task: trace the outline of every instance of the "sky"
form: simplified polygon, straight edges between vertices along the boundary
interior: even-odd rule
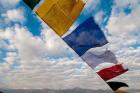
[[[100,77],[84,62],[78,56],[69,46],[65,44],[63,40],[50,28],[32,11],[20,0],[0,0],[0,53],[0,88],[49,88],[53,89],[68,88],[72,88],[77,87],[91,89],[110,89]],[[73,25],[70,30],[73,29],[87,17],[93,16],[101,28],[104,32],[109,42],[108,48],[113,51],[116,55],[119,62],[124,64],[127,69],[128,67],[130,71],[112,80],[118,81],[127,82],[131,89],[140,89],[140,43],[140,35],[139,31],[140,27],[140,0],[89,0],[85,6],[88,9],[83,11],[81,15]]]

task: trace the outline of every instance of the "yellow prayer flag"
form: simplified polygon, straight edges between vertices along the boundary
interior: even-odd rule
[[[43,20],[45,22],[60,36],[64,35],[68,30],[73,23],[79,15],[83,8],[85,4],[82,0],[45,0],[42,5],[40,5],[38,9],[37,8],[36,12]]]

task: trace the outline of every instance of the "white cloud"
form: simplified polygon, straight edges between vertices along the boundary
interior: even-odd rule
[[[91,12],[95,11],[96,8],[99,3],[100,5],[100,0],[95,0],[97,1],[93,0],[88,0],[85,6],[86,9],[85,12],[86,10],[85,15],[91,14]],[[91,8],[91,6],[92,6],[92,7]]]
[[[0,0],[0,5],[4,6],[5,7],[10,7],[14,6],[19,3],[20,0]]]
[[[140,1],[140,0],[124,0],[126,1],[119,0],[115,0],[115,3],[117,7],[119,7],[123,8],[127,6],[129,4],[133,5],[133,6],[137,5]]]
[[[12,57],[10,56],[15,57],[17,56],[17,53],[15,52],[9,52],[8,51],[7,56]]]
[[[99,11],[95,16],[95,20],[98,24],[102,24],[101,23],[103,19],[104,13],[103,11]]]
[[[133,31],[137,31],[140,27],[139,15],[136,14],[140,13],[140,7],[139,7],[135,9],[134,9],[130,15],[125,15],[124,12],[122,12],[116,16],[115,16],[114,12],[111,18],[110,19],[108,26],[109,30],[113,33],[118,33],[116,34],[120,33],[124,35],[127,34],[129,34]]]
[[[10,21],[15,22],[23,22],[25,20],[24,16],[23,9],[10,9],[12,10],[7,10],[6,13],[1,14],[2,17],[4,17],[6,22],[12,22]]]
[[[2,81],[2,85],[4,82],[6,88],[44,88],[59,88],[59,86],[67,88],[77,87],[94,88],[92,89],[100,88],[102,89],[103,87],[108,88],[105,83],[99,80],[98,76],[81,61],[77,60],[71,60],[66,57],[67,55],[66,51],[75,56],[72,57],[77,58],[77,55],[73,54],[69,48],[65,46],[65,44],[61,41],[59,37],[54,34],[51,30],[43,26],[41,39],[40,37],[35,37],[24,27],[17,26],[15,27],[8,28],[5,30],[0,30],[0,48],[5,48],[8,52],[5,59],[8,62],[4,63],[0,63],[0,76],[4,78],[4,81]],[[140,16],[138,15],[140,12],[140,8],[138,4],[137,0],[124,0],[126,1],[119,0],[115,0],[116,4],[114,5],[112,15],[107,26],[110,36],[109,34],[108,38],[110,42],[110,49],[115,52],[120,62],[122,62],[136,73],[133,78],[138,78],[134,80],[129,80],[132,78],[132,72],[125,74],[115,80],[127,80],[133,87],[133,81],[136,81],[135,85],[140,85],[138,80],[139,74],[140,58],[139,51],[140,53],[140,48],[132,48],[132,45],[138,43],[140,38],[140,34],[138,34],[140,26]],[[14,21],[20,21],[24,19],[24,15],[21,9],[12,9],[1,15],[7,20]],[[118,13],[116,12],[117,8],[122,8],[126,7],[129,3],[133,5],[133,10],[131,14],[127,15],[122,11]],[[10,3],[10,5],[16,5],[18,2],[18,0],[0,0],[0,2],[3,6],[8,7]],[[13,68],[12,63],[13,59],[14,60],[18,61],[18,65]],[[49,59],[51,56],[63,57],[58,60]],[[104,13],[99,13],[97,16],[99,20]],[[10,43],[8,45],[3,39],[7,39]],[[17,50],[13,53],[9,52],[15,50]],[[94,4],[97,5],[99,0]],[[45,85],[44,82],[49,82]],[[93,4],[90,1],[89,4]]]
[[[140,85],[139,78],[140,73],[138,73],[140,71],[139,66],[140,68],[140,56],[139,54],[140,50],[140,46],[138,45],[140,41],[140,36],[139,32],[140,26],[140,15],[137,15],[140,13],[140,9],[139,0],[124,0],[126,1],[119,0],[115,0],[115,4],[113,7],[113,9],[112,14],[108,23],[107,27],[109,34],[108,36],[107,36],[110,43],[110,45],[109,49],[110,49],[115,52],[120,63],[124,63],[125,66],[129,68],[130,71],[127,73],[117,78],[114,79],[117,81],[119,81],[128,82],[128,83],[130,86],[130,88],[138,88],[138,86],[136,86],[137,85]],[[124,10],[123,12],[122,10],[129,4],[132,6],[132,10],[130,14],[125,14]],[[132,76],[132,73],[137,73],[137,74],[134,76]],[[121,11],[117,12],[119,8]],[[134,81],[135,81],[135,83],[136,85],[135,84],[134,86]],[[135,80],[133,79],[135,78]]]
[[[63,40],[61,40],[61,38],[57,35],[56,34],[52,29],[51,29],[47,27],[44,27],[42,30],[42,34],[41,32],[42,36],[43,41],[44,39],[45,46],[47,49],[48,55],[59,56],[59,55],[62,56],[71,55],[71,53],[74,53],[70,51],[72,51],[72,49],[68,48],[66,44],[66,42],[65,44]]]
[[[62,41],[59,37],[55,36],[55,34],[51,31],[44,27],[42,31],[42,36],[40,37],[35,37],[26,29],[17,25],[14,27],[8,28],[5,30],[1,31],[2,35],[0,35],[1,39],[1,41],[5,39],[9,41],[10,46],[12,46],[17,50],[14,52],[10,52],[9,49],[12,49],[8,47],[2,47],[8,50],[7,51],[8,51],[6,55],[7,57],[4,59],[8,62],[2,63],[0,65],[0,74],[4,79],[3,83],[6,85],[2,87],[9,88],[55,88],[59,89],[68,88],[73,88],[77,87],[91,89],[109,89],[109,87],[85,64],[82,60],[78,59],[76,55],[72,52],[70,53],[76,56],[73,56],[73,59],[69,59],[66,54],[65,51],[69,52],[71,51],[66,48],[68,48]],[[49,59],[49,55],[54,56],[58,55],[62,57],[58,59]],[[17,60],[16,64],[11,64],[13,60]],[[48,54],[46,55],[48,56],[42,57],[43,53],[44,55]],[[18,59],[14,59],[14,57],[16,58]],[[46,82],[48,83],[43,83]]]
[[[132,52],[129,53],[133,52],[133,50],[136,50],[134,49],[132,50],[132,44],[133,45],[139,42],[139,38],[140,36],[139,32],[140,24],[140,18],[139,18],[140,16],[136,14],[140,13],[140,7],[136,7],[138,8],[133,9],[132,13],[128,15],[125,15],[124,12],[122,12],[116,15],[115,9],[113,9],[112,15],[107,26],[108,29],[110,34],[112,35],[110,36],[108,36],[109,41],[112,49],[118,53],[123,50],[125,51],[121,52],[122,53],[126,53],[128,49],[129,50]],[[116,8],[116,7],[117,6],[113,7]],[[137,4],[136,6],[138,6]],[[119,50],[121,51],[118,51]]]

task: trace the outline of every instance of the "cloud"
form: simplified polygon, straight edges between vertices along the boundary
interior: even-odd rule
[[[95,21],[99,24],[101,24],[102,21],[104,16],[105,15],[103,11],[99,11],[95,16]]]
[[[69,56],[73,54],[74,52],[71,51],[73,50],[69,48],[66,43],[62,40],[61,39],[56,33],[45,24],[45,27],[44,24],[42,24],[42,28],[43,27],[41,35],[42,35],[42,38],[45,44],[46,49],[47,47],[47,51],[48,53],[47,54],[54,57]]]
[[[1,0],[0,2],[0,6],[1,5],[4,7],[12,7],[19,3],[20,0]]]
[[[139,44],[139,40],[140,34],[137,33],[139,32],[138,29],[140,28],[140,24],[138,20],[140,20],[139,18],[140,16],[136,14],[140,12],[140,7],[138,7],[134,9],[133,9],[132,13],[128,15],[124,14],[124,12],[118,13],[116,11],[115,13],[116,5],[113,10],[112,15],[107,26],[108,30],[110,34],[108,37],[109,40],[112,48],[118,53],[123,50],[124,55],[127,51],[127,50],[132,51],[128,53],[132,53],[132,52],[137,50],[138,49],[133,49],[133,45],[137,44],[138,42]],[[137,4],[136,6],[138,6]],[[115,14],[117,13],[117,15]],[[125,50],[126,52],[124,52]],[[118,51],[119,50],[121,51]],[[121,57],[121,54],[120,55]]]
[[[31,34],[25,27],[22,27],[18,25],[13,26],[15,27],[11,27],[1,31],[0,37],[1,39],[0,41],[5,41],[9,43],[5,44],[7,45],[2,47],[6,50],[6,57],[4,58],[6,62],[0,63],[0,75],[3,79],[4,80],[0,82],[4,83],[3,87],[6,88],[38,88],[43,89],[41,88],[61,89],[74,88],[76,87],[90,89],[109,89],[109,88],[93,71],[80,59],[72,52],[69,54],[73,55],[71,60],[67,55],[70,53],[65,53],[71,51],[62,41],[59,37],[55,35],[55,33],[46,27],[43,26],[42,31],[41,37],[36,37]],[[59,58],[57,59],[50,58],[50,54],[52,56],[59,56]],[[9,48],[8,45],[12,46],[12,48]],[[101,87],[100,88],[101,85],[105,85]],[[48,83],[43,83],[46,82]]]
[[[0,63],[0,74],[1,78],[3,78],[0,82],[2,82],[4,88],[61,88],[69,88],[78,87],[95,89],[99,89],[108,88],[104,82],[87,66],[84,62],[80,60],[75,60],[79,57],[69,48],[66,45],[54,32],[43,24],[42,32],[40,37],[35,37],[24,27],[17,25],[4,29],[0,30],[0,49],[4,49],[6,51],[4,59],[7,62]],[[124,1],[120,0],[115,0],[115,5],[114,3],[112,14],[109,21],[108,25],[106,26],[108,30],[109,34],[107,37],[110,42],[109,48],[116,54],[118,59],[120,63],[124,63],[128,67],[129,67],[131,71],[115,79],[119,81],[124,80],[128,82],[132,87],[137,88],[136,85],[140,85],[138,77],[139,77],[140,55],[139,56],[140,47],[136,44],[139,44],[140,38],[139,30],[140,26],[139,20],[140,16],[138,15],[140,12],[140,8],[138,4],[138,0],[128,0]],[[24,14],[22,9],[9,9],[9,7],[14,6],[18,4],[19,0],[4,0],[0,2],[3,7],[8,7],[3,9],[9,10],[1,14],[4,19],[1,23],[5,22],[7,20],[13,22],[20,22],[24,20]],[[133,10],[129,15],[126,15],[123,10],[129,3]],[[100,20],[104,14],[100,11],[97,15],[97,19]],[[99,0],[94,4],[97,5]],[[1,54],[4,52],[0,50]],[[90,1],[89,4],[93,4]],[[92,10],[96,8],[94,6]],[[57,57],[54,60],[53,57]],[[134,77],[136,79],[130,79]],[[134,74],[132,77],[132,72]],[[134,87],[134,82],[136,84]],[[118,9],[120,10],[118,13]]]
[[[10,9],[12,10],[7,10],[6,13],[1,14],[1,15],[5,20],[7,22],[12,22],[10,21],[15,22],[23,22],[25,19],[24,14],[22,9]]]
[[[139,68],[140,64],[140,54],[139,56],[140,48],[139,44],[140,42],[140,36],[139,32],[140,26],[140,15],[138,15],[140,12],[139,0],[129,0],[123,1],[119,0],[115,0],[115,5],[114,3],[112,14],[109,21],[107,26],[106,26],[108,30],[109,34],[108,36],[107,34],[108,39],[110,43],[109,49],[111,49],[116,55],[120,63],[125,63],[123,64],[131,70],[127,73],[117,78],[114,79],[118,81],[128,82],[128,83],[131,87],[129,88],[138,88],[137,84],[138,85],[140,85],[139,79],[138,78],[140,74],[139,72],[140,70]],[[129,5],[132,6],[132,10],[131,13],[127,14],[123,11],[124,8]],[[137,73],[133,77],[132,74],[132,73]],[[135,85],[134,84],[134,83],[135,80]]]
[[[127,0],[123,1],[119,0],[115,0],[115,2],[116,6],[122,8],[123,9],[124,8],[129,4],[133,5],[133,6],[137,5],[140,1],[138,0]]]

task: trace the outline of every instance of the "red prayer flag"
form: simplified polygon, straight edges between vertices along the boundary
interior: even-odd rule
[[[124,69],[122,65],[123,64],[118,64],[113,66],[112,66],[108,68],[103,69],[98,72],[97,72],[101,78],[105,80],[106,81],[116,77],[128,71],[128,69]]]

